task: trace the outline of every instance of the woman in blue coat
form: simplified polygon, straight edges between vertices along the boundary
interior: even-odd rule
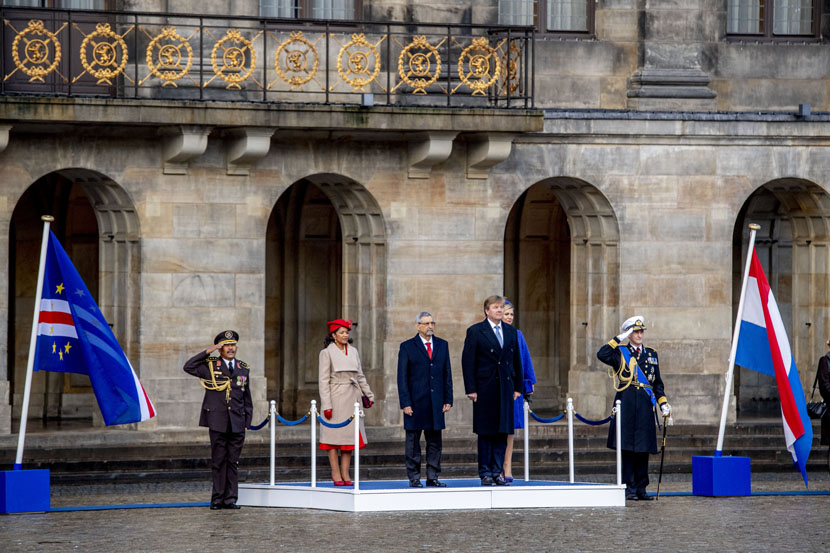
[[[521,331],[517,329],[519,346],[521,359],[524,375],[524,385],[525,395],[529,395],[533,393],[535,384],[537,381],[530,356],[529,349]],[[504,471],[504,480],[508,482],[513,482],[512,471],[512,455],[513,451],[514,433],[507,436],[507,446],[505,454]],[[514,425],[516,429],[524,428],[524,412],[523,405],[525,396],[521,396],[514,401]],[[510,302],[506,300],[503,318],[503,322],[512,325],[514,320],[515,314],[514,306]]]

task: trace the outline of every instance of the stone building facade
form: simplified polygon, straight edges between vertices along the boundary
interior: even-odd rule
[[[42,213],[55,215],[54,228],[124,347],[159,414],[141,428],[196,426],[202,390],[180,367],[219,331],[231,327],[241,334],[239,356],[251,365],[257,421],[267,413],[266,400],[275,399],[285,417],[300,416],[317,393],[316,362],[328,319],[343,317],[359,321],[354,337],[378,405],[366,413],[369,425],[400,425],[395,376],[398,343],[414,334],[413,316],[424,309],[436,316],[437,334],[451,342],[456,400],[449,425],[470,425],[472,409],[464,399],[459,360],[466,327],[482,318],[483,298],[503,292],[517,305],[517,325],[527,337],[539,380],[535,409],[559,410],[571,396],[579,412],[592,418],[607,415],[614,391],[595,353],[634,312],[647,318],[646,342],[657,349],[677,422],[717,421],[750,222],[762,224],[757,247],[783,314],[805,390],[827,337],[830,294],[830,47],[830,7],[818,0],[787,3],[747,14],[727,0],[659,1],[652,0],[429,2],[393,1],[333,2],[346,11],[323,13],[335,22],[313,21],[317,1],[295,3],[238,1],[127,0],[63,6],[115,10],[98,12],[3,6],[3,87],[0,101],[0,328],[0,433],[11,433],[20,415],[35,290]],[[100,420],[84,376],[35,373],[30,418]],[[739,370],[731,415],[776,415],[774,382]],[[177,24],[176,53],[189,61],[187,78],[153,72],[152,39]],[[321,63],[315,79],[291,86],[278,49],[303,29],[302,54]],[[252,54],[276,71],[242,80],[247,66],[230,66],[245,44],[215,50],[230,28],[242,28]],[[416,59],[406,47],[422,31],[435,49],[419,46],[437,80],[422,87],[393,61]],[[346,81],[365,75],[375,53],[378,72],[363,86],[346,86],[335,59],[360,30],[374,47],[355,45]],[[490,68],[464,84],[459,78],[476,60],[459,60],[477,35],[500,47],[482,52]],[[77,49],[103,45],[116,61],[127,52],[123,74],[91,53],[83,65]],[[35,29],[15,44],[31,20],[43,20],[53,37]],[[20,50],[38,39],[53,57]],[[93,34],[104,21],[123,42],[105,33]],[[561,4],[583,6],[565,18]],[[39,79],[32,67],[49,68],[55,69]],[[473,95],[475,82],[494,82]]]

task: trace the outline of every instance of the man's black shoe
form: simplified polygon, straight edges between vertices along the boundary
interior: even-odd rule
[[[495,482],[493,478],[489,476],[486,476],[481,478],[481,485],[484,486],[494,486]]]
[[[427,487],[447,487],[447,484],[440,482],[437,478],[435,479],[427,479],[426,484]]]
[[[414,488],[419,488],[423,487],[421,481],[419,480],[410,480],[409,485],[409,487]]]
[[[226,509],[238,510],[242,507],[234,503],[232,504],[225,504],[223,507]]]
[[[626,500],[630,500],[634,501],[638,500],[638,497],[636,493],[630,492],[626,492],[625,497]]]
[[[644,492],[640,493],[637,493],[637,500],[641,500],[650,501],[654,499],[654,498],[648,495]]]
[[[210,506],[210,510],[219,510],[223,507],[221,505],[217,504],[211,504]]]
[[[499,486],[509,486],[509,483],[505,481],[504,477],[498,476],[494,479],[494,483]]]

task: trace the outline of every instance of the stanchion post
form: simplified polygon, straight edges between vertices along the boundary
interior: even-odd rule
[[[310,410],[311,424],[311,444],[310,448],[311,460],[311,487],[316,488],[316,439],[317,417],[317,413],[316,400],[311,400]]]
[[[360,458],[359,448],[360,432],[360,404],[355,401],[354,408],[354,421],[355,427],[354,436],[355,452],[354,456],[355,460],[354,475],[354,491],[359,493],[359,480]]]
[[[621,437],[621,400],[617,400],[615,405],[616,445],[616,460],[617,486],[622,485],[622,460]]]
[[[276,401],[271,399],[270,404],[270,481],[270,485],[275,486],[275,443],[276,411]]]
[[[529,404],[526,399],[523,403],[524,430],[524,480],[529,482]]]
[[[573,439],[573,402],[572,398],[568,398],[567,403],[568,425],[568,438],[569,460],[569,475],[570,483],[574,483],[575,480],[574,475],[574,462]]]

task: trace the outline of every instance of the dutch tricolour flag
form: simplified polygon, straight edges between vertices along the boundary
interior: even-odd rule
[[[87,374],[106,425],[122,424],[145,421],[156,415],[154,407],[125,354],[80,276],[54,234],[50,232],[44,267],[44,278],[38,320],[34,370]]]
[[[803,476],[806,486],[807,482],[806,465],[813,439],[811,423],[806,410],[806,400],[782,319],[775,300],[756,253],[753,249],[740,327],[735,363],[746,368],[770,375],[776,379],[780,400],[786,445]]]

